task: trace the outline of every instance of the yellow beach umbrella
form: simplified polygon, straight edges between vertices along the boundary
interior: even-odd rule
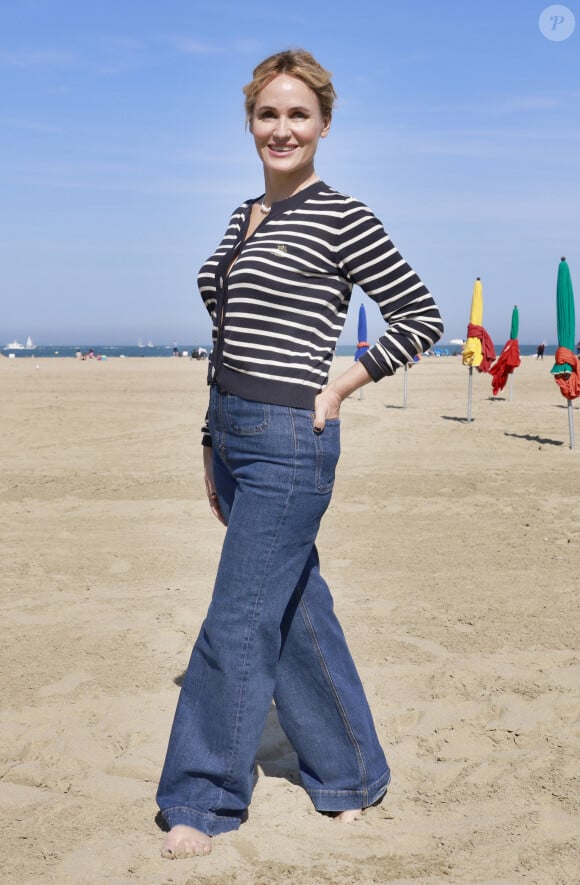
[[[471,423],[472,391],[472,377],[474,367],[479,373],[489,372],[495,357],[495,350],[491,339],[483,326],[483,301],[482,284],[479,276],[475,282],[473,289],[470,318],[467,331],[467,338],[462,355],[462,363],[469,368],[467,421]]]
[[[472,337],[468,337],[465,344],[462,355],[462,359],[463,365],[471,367],[479,367],[483,361],[482,343],[480,338]],[[483,322],[483,298],[482,285],[479,276],[474,283],[469,324],[476,326],[482,326]]]

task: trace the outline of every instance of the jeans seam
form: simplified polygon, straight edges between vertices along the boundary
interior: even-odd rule
[[[315,653],[319,661],[326,680],[331,690],[340,716],[356,755],[363,788],[361,791],[352,791],[352,792],[368,794],[368,778],[366,768],[364,762],[364,758],[352,729],[351,725],[325,660],[315,631],[310,618],[306,604],[301,596],[299,603],[308,631],[311,637]]]

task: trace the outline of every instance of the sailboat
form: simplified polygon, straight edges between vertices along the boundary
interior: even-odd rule
[[[16,340],[13,341],[4,346],[3,350],[21,350],[25,349],[25,346],[21,343]]]
[[[31,336],[28,336],[27,341],[25,347],[25,349],[30,349],[28,350],[36,349],[37,345],[34,344],[32,339]]]
[[[148,348],[152,348],[155,347],[155,346],[151,340],[152,339],[149,339],[147,345]]]
[[[139,348],[143,348],[144,346],[143,342],[141,337],[139,337],[137,344],[137,345]]]

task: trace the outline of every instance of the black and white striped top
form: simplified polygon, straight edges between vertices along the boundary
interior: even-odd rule
[[[344,324],[353,284],[358,284],[379,307],[388,329],[360,360],[375,382],[388,375],[439,340],[443,327],[439,311],[427,288],[398,252],[379,221],[368,207],[318,181],[290,198],[273,204],[270,213],[247,240],[245,236],[253,201],[246,201],[234,212],[221,244],[201,268],[198,278],[200,292],[213,321],[213,348],[208,382],[216,382],[228,392],[251,400],[311,409],[316,395],[326,383],[336,344]]]

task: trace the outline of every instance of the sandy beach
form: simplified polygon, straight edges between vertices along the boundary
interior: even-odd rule
[[[408,406],[403,407],[403,373],[350,397],[342,407],[342,454],[334,497],[319,538],[322,566],[364,683],[394,775],[388,799],[349,828],[316,814],[297,780],[296,761],[272,710],[260,749],[250,818],[239,831],[216,839],[210,857],[172,862],[161,860],[154,797],[183,671],[210,597],[224,528],[209,516],[202,478],[199,430],[207,405],[206,364],[184,359],[119,359],[103,361],[0,359],[0,389],[2,684],[0,791],[2,881],[12,884],[97,885],[194,885],[409,883],[576,883],[580,881],[578,588],[580,568],[580,414],[575,405],[577,449],[570,452],[565,402],[549,374],[551,362],[525,358],[515,376],[511,403],[507,391],[492,399],[490,376],[473,374],[473,422],[466,424],[467,372],[458,358],[425,359],[408,371]]]

